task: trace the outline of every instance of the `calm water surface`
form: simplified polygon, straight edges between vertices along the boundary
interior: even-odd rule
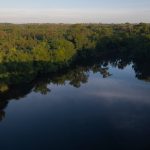
[[[65,85],[48,84],[47,87],[51,90],[46,94],[36,93],[34,88],[23,97],[16,99],[9,99],[9,100],[1,113],[5,113],[3,119],[0,123],[0,149],[3,150],[55,150],[101,150],[113,150],[111,149],[120,150],[150,150],[150,82],[143,81],[137,79],[131,65],[128,65],[125,69],[121,70],[110,66],[109,71],[111,75],[105,78],[99,73],[94,73],[91,71],[85,73],[88,77],[88,82],[84,83],[78,88],[71,86],[67,80]]]

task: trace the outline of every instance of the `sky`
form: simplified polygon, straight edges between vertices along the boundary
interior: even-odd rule
[[[127,22],[134,23],[145,22],[150,23],[150,0],[0,0],[0,22],[3,23],[7,22],[12,23],[123,23]]]

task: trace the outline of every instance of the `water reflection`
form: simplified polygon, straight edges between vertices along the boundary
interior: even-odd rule
[[[41,76],[34,78],[30,83],[9,84],[3,83],[1,87],[0,100],[0,121],[1,119],[0,128],[0,144],[3,149],[9,149],[14,146],[16,150],[22,149],[47,149],[85,149],[89,150],[94,149],[135,149],[139,150],[149,148],[149,142],[150,132],[149,128],[150,124],[149,118],[150,112],[150,104],[149,97],[150,83],[144,81],[149,81],[150,71],[147,63],[142,63],[126,61],[122,59],[107,59],[109,60],[91,61],[88,64],[83,62],[82,65],[75,65],[56,74]],[[11,139],[10,133],[16,137]],[[19,100],[17,102],[12,100]]]
[[[122,59],[117,57],[115,58],[110,58],[99,60],[90,61],[85,63],[85,62],[80,63],[80,65],[76,65],[66,69],[56,74],[37,77],[33,77],[32,81],[28,83],[24,83],[20,81],[19,80],[19,84],[8,84],[2,81],[0,87],[0,120],[2,120],[5,116],[5,111],[4,111],[8,104],[10,100],[15,99],[19,100],[21,98],[25,97],[25,96],[33,91],[37,93],[41,93],[41,94],[45,95],[50,92],[51,92],[51,89],[47,86],[51,84],[65,86],[66,82],[70,84],[72,86],[79,89],[82,84],[86,84],[88,81],[89,75],[91,71],[95,74],[100,73],[101,74],[103,78],[107,78],[111,76],[112,76],[112,74],[109,70],[113,67],[117,68],[121,70],[124,70],[124,68],[130,65],[135,72],[135,77],[139,79],[139,80],[150,81],[150,72],[149,63],[147,62],[140,62],[136,61],[131,63],[131,61],[127,59]],[[104,95],[106,97],[113,97],[117,98],[118,97],[123,95],[121,94],[128,94],[126,93],[112,93],[110,92],[106,94],[104,90],[100,95]],[[115,88],[115,84],[113,84],[112,89]],[[98,95],[101,93],[94,93],[94,95]],[[116,74],[119,72],[115,72]],[[135,94],[135,98],[137,98],[136,96]]]

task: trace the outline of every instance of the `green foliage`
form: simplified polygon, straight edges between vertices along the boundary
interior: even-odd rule
[[[91,62],[92,60],[102,56],[113,56],[122,55],[126,56],[133,61],[137,60],[149,62],[150,58],[150,24],[146,24],[142,23],[138,24],[131,24],[128,23],[124,24],[117,25],[99,24],[77,24],[73,25],[61,24],[32,24],[22,25],[4,24],[0,24],[0,78],[2,79],[6,78],[11,80],[10,76],[14,77],[19,75],[28,73],[33,75],[37,75],[40,73],[56,72],[61,69],[70,65],[74,61],[78,62],[83,61]]]
[[[58,41],[54,41],[56,42],[56,46],[54,50],[53,51],[54,56],[55,60],[55,62],[66,62],[70,60],[75,54],[76,51],[75,50],[74,45],[70,42],[66,40],[56,40]]]
[[[44,42],[40,42],[42,43],[38,43],[32,50],[31,52],[33,59],[32,57],[33,61],[50,61],[50,53],[47,47],[47,44]]]

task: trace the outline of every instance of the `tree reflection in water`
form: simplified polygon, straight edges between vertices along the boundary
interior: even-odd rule
[[[135,72],[136,76],[139,80],[143,80],[149,82],[150,82],[150,72],[149,63],[148,61],[140,62],[142,61],[132,60],[132,61],[129,59],[121,57],[117,57],[113,58],[109,58],[97,59],[89,61],[84,61],[70,67],[66,68],[63,70],[56,73],[51,74],[39,75],[35,76],[34,74],[29,74],[29,73],[21,75],[24,77],[18,77],[12,75],[10,78],[9,82],[4,82],[6,81],[2,78],[1,77],[0,92],[0,121],[2,121],[5,117],[5,109],[10,101],[13,99],[19,100],[21,98],[25,97],[25,96],[33,91],[39,93],[46,95],[48,93],[52,91],[48,87],[49,84],[60,85],[64,85],[69,82],[69,84],[76,88],[80,88],[81,84],[85,84],[88,82],[89,74],[90,70],[94,73],[100,73],[104,79],[105,78],[109,77],[112,75],[109,71],[109,67],[112,66],[118,68],[122,70],[127,66],[131,64],[132,64],[133,69]],[[15,79],[14,78],[19,80],[17,82],[13,83],[11,79]]]

